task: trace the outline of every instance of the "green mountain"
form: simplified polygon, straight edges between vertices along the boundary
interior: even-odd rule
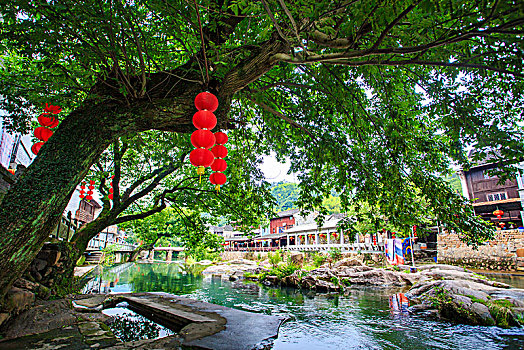
[[[298,185],[294,183],[286,182],[281,181],[273,184],[271,188],[271,193],[275,198],[277,202],[276,212],[297,208],[295,205],[299,195],[299,190]],[[340,198],[337,196],[332,194],[327,198],[324,199],[323,204],[327,209],[329,213],[340,213]]]

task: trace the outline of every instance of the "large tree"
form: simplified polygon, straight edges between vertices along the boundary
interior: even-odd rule
[[[119,138],[152,129],[182,133],[192,131],[193,97],[205,89],[217,95],[221,104],[217,112],[219,129],[235,128],[257,135],[264,151],[274,150],[279,158],[289,156],[301,182],[301,206],[321,204],[322,196],[335,188],[345,207],[352,199],[376,202],[388,217],[416,221],[417,201],[412,200],[421,190],[440,219],[463,234],[470,243],[486,237],[486,227],[472,215],[471,207],[444,184],[437,175],[447,171],[450,158],[465,163],[464,147],[473,143],[482,151],[496,147],[500,156],[512,161],[522,154],[522,132],[517,123],[522,116],[523,3],[518,0],[403,0],[283,1],[204,0],[199,2],[148,0],[125,2],[117,0],[54,1],[36,0],[1,0],[0,5],[0,44],[3,61],[0,76],[1,107],[10,113],[6,121],[14,130],[25,131],[45,101],[65,106],[67,114],[50,140],[46,143],[32,165],[7,194],[0,207],[0,297],[29,264],[57,222],[71,194],[103,151]]]

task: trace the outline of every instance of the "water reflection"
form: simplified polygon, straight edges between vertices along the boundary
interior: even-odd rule
[[[111,317],[109,324],[109,327],[115,336],[124,342],[148,339],[153,339],[165,337],[175,333],[169,329],[151,321],[144,317],[130,310],[123,305],[117,305],[118,307],[103,310],[103,313]]]
[[[204,277],[186,273],[175,264],[140,264],[128,266],[117,273],[108,269],[97,283],[107,286],[113,292],[168,292],[243,310],[287,317],[289,321],[282,325],[279,336],[274,343],[273,349],[327,350],[332,349],[394,349],[419,350],[426,349],[463,349],[467,350],[524,349],[524,330],[519,328],[507,329],[461,325],[413,316],[405,313],[391,312],[392,301],[398,310],[404,310],[406,306],[402,296],[389,297],[403,291],[398,289],[370,288],[352,288],[346,295],[336,294],[319,294],[288,288],[270,288],[256,283],[236,281],[232,282],[215,277]]]
[[[403,294],[405,293],[397,293],[389,297],[389,302],[391,311],[394,313],[408,313],[409,302],[408,298]]]

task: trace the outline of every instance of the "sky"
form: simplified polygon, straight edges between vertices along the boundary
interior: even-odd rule
[[[289,159],[284,163],[279,163],[276,159],[275,155],[271,154],[270,156],[265,156],[262,164],[261,169],[264,174],[266,181],[271,182],[277,182],[281,181],[292,182],[297,182],[296,177],[288,174],[290,166]]]

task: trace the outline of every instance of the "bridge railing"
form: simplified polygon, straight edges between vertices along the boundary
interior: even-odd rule
[[[123,252],[130,252],[134,250],[135,249],[135,245],[130,244],[126,243],[116,242],[114,240],[110,239],[107,240],[96,237],[89,241],[87,248],[87,250],[101,250],[111,245],[117,245],[118,249],[118,251]]]

